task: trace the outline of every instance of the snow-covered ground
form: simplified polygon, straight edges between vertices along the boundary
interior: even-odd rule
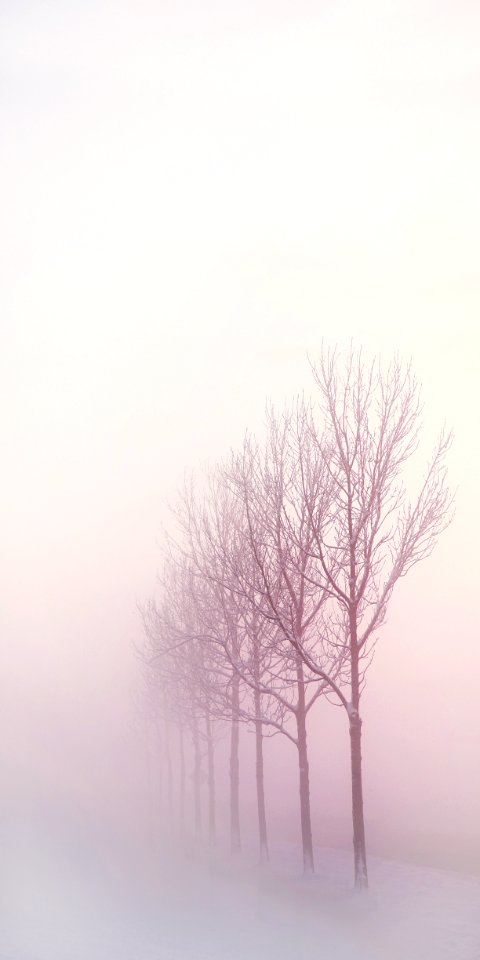
[[[294,879],[296,868],[298,874],[298,851],[286,846],[274,856],[272,865],[276,875],[282,877],[286,891],[296,887],[310,911],[319,911],[320,916],[327,915],[341,929],[367,952],[367,956],[389,960],[472,960],[480,960],[480,877],[461,873],[371,857],[369,863],[370,891],[359,896],[352,891],[352,859],[349,851],[320,848],[316,849],[316,874],[306,882]]]
[[[327,960],[397,960],[480,960],[480,877],[373,859],[369,860],[371,888],[367,895],[355,896],[351,889],[351,859],[347,851],[317,849],[317,875],[307,880],[300,875],[297,848],[284,846],[267,869],[259,869],[248,855],[233,868],[225,855],[217,854],[215,858],[162,855],[158,869],[142,870],[137,862],[121,868],[110,857],[102,856],[85,841],[61,840],[28,829],[12,831],[3,839],[0,938],[0,960],[247,960],[323,957]]]

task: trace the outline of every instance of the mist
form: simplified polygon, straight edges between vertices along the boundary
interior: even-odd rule
[[[100,956],[236,956],[235,928],[250,912],[258,957],[279,956],[289,942],[280,918],[304,932],[303,957],[320,934],[338,955],[442,956],[468,960],[479,947],[480,795],[478,681],[480,666],[475,607],[478,518],[478,327],[479,11],[469,3],[207,3],[5,2],[0,13],[1,211],[0,249],[2,587],[0,609],[0,808],[5,904],[0,955],[20,960],[59,956]],[[317,397],[311,369],[327,343],[344,358],[352,347],[387,364],[396,354],[421,383],[421,445],[404,472],[408,490],[416,491],[443,424],[455,434],[445,462],[456,511],[431,554],[396,583],[362,694],[363,799],[370,884],[362,908],[352,898],[352,806],[348,725],[343,710],[320,697],[306,721],[315,876],[303,887],[297,749],[283,736],[264,737],[265,790],[271,871],[259,873],[253,725],[239,723],[241,856],[230,859],[230,723],[218,721],[216,749],[216,845],[207,846],[207,782],[201,781],[202,840],[195,831],[193,746],[186,737],[187,782],[183,828],[179,813],[178,729],[145,707],[145,632],[140,609],[152,598],[161,604],[165,533],[176,528],[172,508],[192,471],[198,486],[250,436],[265,437],[266,404],[280,412],[297,396]],[[415,915],[394,913],[402,889],[431,895],[430,915],[438,926],[445,913],[440,894],[454,904],[450,952],[440,953],[432,931]],[[223,896],[226,921],[217,940],[200,921]],[[169,802],[166,745],[172,764]],[[33,909],[44,882],[43,906]]]

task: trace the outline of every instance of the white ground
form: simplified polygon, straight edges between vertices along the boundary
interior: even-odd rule
[[[25,829],[13,831],[3,838],[1,851],[2,873],[0,938],[0,960],[270,960],[306,960],[314,957],[330,960],[480,960],[480,877],[373,859],[369,860],[371,888],[366,896],[355,896],[351,890],[351,858],[347,852],[317,849],[317,875],[306,881],[299,872],[297,849],[285,846],[268,869],[260,870],[246,858],[232,870],[226,857],[218,855],[212,863],[196,857],[163,857],[161,870],[148,874],[132,864],[121,869],[84,842],[54,838]]]

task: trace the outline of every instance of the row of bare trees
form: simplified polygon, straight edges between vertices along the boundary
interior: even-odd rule
[[[297,750],[303,861],[306,873],[314,868],[310,802],[307,717],[321,695],[344,708],[350,740],[352,813],[355,887],[364,888],[368,884],[363,804],[361,699],[366,672],[395,584],[419,561],[429,555],[451,516],[452,500],[446,483],[445,460],[451,437],[442,432],[413,499],[406,495],[404,471],[419,443],[419,388],[411,369],[395,360],[387,368],[377,359],[367,363],[354,348],[345,359],[325,349],[312,369],[316,389],[312,402],[300,399],[282,411],[268,409],[265,437],[261,443],[248,433],[241,448],[209,474],[200,491],[193,483],[185,485],[175,511],[177,532],[167,540],[160,598],[143,606],[146,641],[144,656],[153,699],[162,691],[164,710],[183,736],[188,728],[195,758],[194,793],[197,822],[199,827],[201,762],[206,754],[210,837],[215,837],[214,731],[219,723],[230,724],[230,815],[232,851],[239,848],[239,723],[250,723],[255,730],[257,799],[261,859],[269,857],[263,767],[263,740],[269,732],[282,733]]]

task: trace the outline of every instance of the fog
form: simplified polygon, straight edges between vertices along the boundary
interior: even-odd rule
[[[423,387],[422,446],[410,480],[416,484],[443,422],[455,431],[447,466],[457,512],[432,555],[397,584],[363,695],[365,806],[368,849],[380,857],[460,870],[480,870],[479,669],[476,599],[479,537],[478,368],[480,134],[478,120],[480,11],[471,3],[226,3],[108,2],[36,3],[4,0],[0,14],[1,208],[0,358],[2,563],[0,670],[2,830],[64,831],[97,838],[132,861],[149,850],[151,825],[162,836],[161,797],[149,806],[139,649],[144,638],[137,606],[156,591],[162,533],[185,472],[215,462],[240,444],[246,429],[262,431],[266,398],[277,404],[313,387],[308,358],[317,358],[323,341],[410,360]],[[308,718],[314,843],[347,851],[351,845],[348,738],[344,714],[322,701]],[[300,842],[295,748],[276,737],[265,744],[266,796],[272,847]],[[253,735],[241,728],[241,823],[246,848],[256,844]],[[218,748],[219,843],[228,847],[228,743],[224,733]]]

